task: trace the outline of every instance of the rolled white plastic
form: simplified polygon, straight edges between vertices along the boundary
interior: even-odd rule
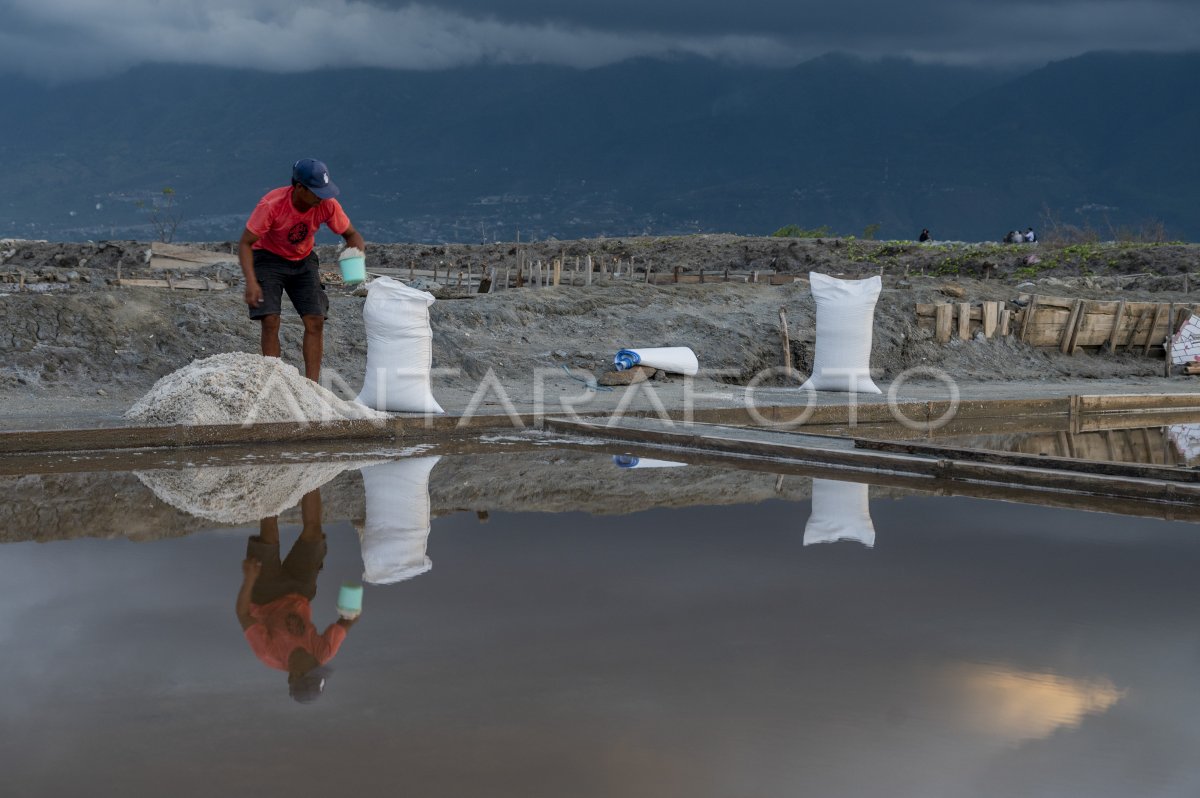
[[[816,343],[812,376],[800,388],[821,391],[878,394],[882,393],[872,380],[869,372],[873,330],[873,313],[883,284],[879,276],[861,280],[843,280],[812,272],[809,276],[811,289],[816,305]]]
[[[698,358],[690,347],[659,347],[657,348],[643,348],[623,350],[635,353],[638,358],[638,364],[672,373],[694,376],[698,373]]]
[[[375,465],[362,469],[366,500],[366,516],[364,525],[359,532],[364,567],[363,582],[379,585],[391,584],[418,576],[430,570],[432,563],[426,552],[430,530],[430,503],[428,491],[429,475],[440,456],[407,459]]]
[[[875,531],[870,513],[868,484],[814,478],[812,488],[812,511],[805,528],[803,545],[844,541],[856,541],[869,548],[873,547],[875,540]]]
[[[436,300],[431,294],[411,288],[400,281],[381,276],[370,283],[363,311],[368,346],[366,372],[362,389],[357,398],[358,402],[374,409],[397,412],[444,413],[431,391],[432,336],[428,308]]]
[[[648,458],[644,458],[631,455],[613,455],[613,461],[616,466],[620,468],[630,469],[635,468],[661,468],[686,467],[686,463]]]

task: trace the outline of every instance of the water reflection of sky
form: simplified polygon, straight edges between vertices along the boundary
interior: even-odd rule
[[[233,615],[245,542],[224,533],[151,543],[100,541],[5,545],[0,552],[0,642],[5,652],[5,689],[0,692],[6,795],[260,795],[409,790],[424,795],[818,795],[825,796],[1194,795],[1200,774],[1192,762],[1200,736],[1194,584],[1200,545],[1189,525],[962,499],[873,500],[874,549],[855,541],[803,546],[809,506],[778,502],[609,516],[494,513],[486,526],[467,513],[435,519],[428,544],[433,570],[399,584],[367,588],[364,615],[336,657],[325,696],[307,707],[289,701],[284,675],[257,662]],[[336,585],[362,575],[358,536],[349,522],[326,525],[330,550],[313,607],[318,628],[334,620]]]

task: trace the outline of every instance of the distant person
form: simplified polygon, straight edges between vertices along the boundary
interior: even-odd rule
[[[262,197],[249,218],[239,243],[239,260],[246,282],[244,298],[251,318],[261,322],[261,351],[264,356],[280,357],[279,331],[282,295],[285,291],[305,324],[302,348],[306,378],[319,381],[323,347],[323,327],[328,309],[328,300],[320,280],[318,257],[314,249],[314,236],[322,223],[343,237],[348,246],[364,250],[365,240],[354,228],[335,197],[340,193],[323,162],[306,157],[294,163],[290,185],[272,190]]]
[[[280,560],[278,517],[261,519],[259,535],[249,538],[246,557],[242,565],[243,579],[236,601],[236,613],[247,640],[257,657],[267,666],[288,672],[289,695],[299,703],[310,703],[318,698],[324,689],[327,672],[324,667],[336,654],[356,620],[340,619],[319,633],[312,621],[311,600],[315,597],[317,580],[327,549],[321,522],[321,497],[317,489],[301,498],[302,531],[285,559]]]
[[[920,234],[919,238],[919,242],[926,242],[932,239],[928,229],[923,229]]]
[[[1023,235],[1024,241],[1028,243],[1033,243],[1037,241],[1036,235],[1032,227],[1028,227]]]

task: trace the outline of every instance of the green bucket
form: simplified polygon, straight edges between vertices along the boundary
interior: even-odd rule
[[[366,277],[365,260],[365,256],[356,256],[340,259],[339,261],[342,277],[344,283],[350,285],[361,283],[365,281]]]

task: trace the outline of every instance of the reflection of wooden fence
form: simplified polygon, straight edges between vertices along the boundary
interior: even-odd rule
[[[1147,353],[1154,347],[1162,349],[1167,338],[1178,330],[1193,312],[1200,314],[1200,305],[1166,303],[1089,300],[1037,295],[1020,295],[1024,306],[1012,312],[1001,301],[917,304],[916,311],[918,326],[932,332],[937,341],[945,343],[955,336],[966,341],[982,330],[985,338],[1014,336],[1035,347],[1055,347],[1066,353],[1073,353],[1080,348],[1106,347],[1110,351],[1138,348]]]
[[[1137,429],[1124,429],[1070,434],[1066,432],[1033,434],[1026,436],[1015,436],[1005,448],[1010,451],[1042,456],[1065,457],[1077,459],[1165,465],[1169,466],[1188,465],[1187,459],[1170,440],[1165,428],[1143,428]]]

